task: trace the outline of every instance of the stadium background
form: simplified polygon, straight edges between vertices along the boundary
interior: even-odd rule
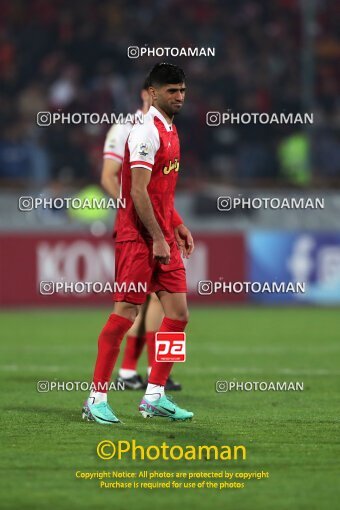
[[[197,438],[207,441],[206,430],[214,430],[218,439],[225,429],[229,438],[253,439],[259,455],[253,467],[260,470],[265,459],[269,469],[273,458],[288,479],[275,478],[275,484],[251,489],[252,508],[268,508],[268,498],[276,497],[278,508],[299,508],[305,501],[299,489],[303,483],[315,495],[308,508],[321,508],[334,497],[332,438],[339,425],[324,399],[335,403],[340,297],[340,186],[339,11],[335,2],[330,0],[220,1],[100,1],[1,1],[0,33],[0,192],[1,302],[4,340],[1,372],[5,383],[10,381],[6,414],[13,446],[9,454],[13,469],[8,492],[8,503],[51,502],[61,490],[67,504],[76,504],[79,488],[65,482],[71,456],[61,447],[66,420],[70,420],[66,442],[77,446],[79,465],[87,466],[86,456],[92,455],[90,465],[102,468],[94,458],[92,432],[79,427],[77,409],[82,395],[41,395],[35,392],[35,382],[42,379],[89,380],[96,344],[96,336],[110,308],[110,296],[41,296],[38,290],[40,281],[106,281],[112,277],[113,251],[111,236],[114,215],[110,212],[96,212],[92,218],[68,210],[18,211],[19,196],[50,197],[101,195],[99,184],[106,125],[36,125],[38,111],[133,113],[139,105],[139,88],[153,63],[166,60],[181,65],[186,72],[188,90],[185,107],[176,121],[181,141],[182,157],[176,206],[195,236],[197,249],[188,265],[191,317],[188,363],[175,371],[184,383],[183,402],[191,405],[193,386],[207,408],[221,407],[221,395],[214,394],[214,382],[219,379],[304,379],[310,391],[301,396],[227,395],[232,417],[225,418],[225,409],[214,424],[202,420],[202,430],[197,424]],[[217,294],[201,297],[197,292],[198,280],[235,281],[305,281],[308,289],[304,295]],[[314,113],[314,124],[310,127],[266,125],[206,125],[207,111]],[[324,210],[255,210],[217,211],[217,196],[325,198]],[[127,58],[127,47],[216,47],[216,57],[184,58]],[[315,449],[321,441],[325,448],[316,479],[310,473],[304,478],[300,468],[309,464],[302,451],[291,465],[290,458],[303,443]],[[47,431],[46,447],[39,460],[34,454],[42,419]],[[43,475],[49,463],[52,445],[60,454],[59,471]],[[250,508],[248,498],[228,493],[227,497],[241,508]],[[23,405],[32,447],[19,426]],[[18,475],[32,469],[20,492],[15,490]],[[86,502],[97,505],[105,497],[95,491]],[[268,450],[261,448],[272,425],[272,442]],[[208,494],[217,508],[224,505],[222,496]],[[120,403],[129,421],[130,409],[123,394]],[[147,431],[160,437],[154,425],[147,424]],[[282,445],[282,464],[277,457],[276,445]],[[301,441],[292,454],[294,433]],[[327,465],[327,485],[321,471]],[[188,427],[182,438],[191,438]],[[193,401],[205,417],[198,400]],[[53,444],[52,435],[62,441]],[[204,344],[211,338],[210,349]],[[85,452],[90,441],[92,450]]]

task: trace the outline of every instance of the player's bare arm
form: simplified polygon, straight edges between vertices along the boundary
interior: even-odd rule
[[[152,205],[147,188],[151,178],[151,172],[148,170],[141,167],[132,168],[131,197],[138,215],[143,224],[150,234],[153,240],[153,256],[164,264],[169,264],[170,258],[170,248],[164,237],[163,233],[155,217]]]
[[[174,232],[176,241],[181,253],[184,258],[189,258],[192,253],[194,249],[194,243],[192,235],[189,229],[188,229],[183,223],[174,228]]]
[[[120,185],[118,177],[119,171],[121,167],[121,162],[117,161],[113,159],[107,159],[109,158],[103,160],[103,164],[101,176],[101,184],[105,191],[111,196],[115,199],[119,198],[120,194]]]

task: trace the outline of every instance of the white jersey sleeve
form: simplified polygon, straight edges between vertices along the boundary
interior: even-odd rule
[[[155,159],[155,156],[160,146],[159,134],[158,130],[152,121],[143,124],[135,125],[130,134],[128,139],[128,143],[130,154],[130,168],[141,167],[152,171]]]
[[[111,127],[107,134],[105,141],[103,155],[103,159],[113,159],[121,163],[122,163],[124,157],[125,145],[127,139],[129,135],[132,125],[128,123],[129,124],[116,124]]]

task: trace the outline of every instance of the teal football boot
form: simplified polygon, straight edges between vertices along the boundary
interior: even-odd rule
[[[174,421],[182,421],[191,420],[194,415],[190,412],[177,406],[171,398],[165,395],[154,401],[150,402],[144,397],[141,402],[139,406],[139,410],[144,418],[160,417],[164,418],[168,418]]]
[[[94,421],[98,423],[106,425],[110,425],[116,423],[120,423],[120,421],[115,415],[112,409],[107,402],[103,402],[96,404],[90,404],[88,399],[84,404],[82,411],[82,419],[89,421]]]

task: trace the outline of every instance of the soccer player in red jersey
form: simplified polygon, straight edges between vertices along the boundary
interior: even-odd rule
[[[149,74],[148,80],[152,103],[149,112],[145,115],[143,124],[136,124],[132,129],[126,144],[122,170],[122,197],[126,199],[126,207],[118,211],[116,226],[116,244],[115,279],[122,290],[126,285],[126,291],[114,292],[114,311],[110,316],[98,339],[98,351],[93,380],[95,388],[83,408],[83,417],[104,424],[120,422],[107,402],[106,392],[119,351],[121,341],[137,316],[139,306],[143,304],[148,293],[156,292],[164,311],[164,316],[159,332],[184,332],[188,320],[186,276],[181,255],[188,258],[194,249],[193,239],[190,232],[184,224],[178,226],[179,246],[176,241],[173,227],[174,205],[174,194],[177,181],[180,161],[180,146],[176,128],[173,124],[173,118],[182,108],[185,96],[185,76],[183,70],[172,64],[163,63],[155,66]],[[163,417],[175,420],[192,419],[193,413],[179,407],[164,394],[164,386],[173,366],[173,362],[158,362],[154,360],[145,394],[138,408],[144,417]],[[147,286],[147,292],[140,288],[141,284]]]
[[[164,315],[161,304],[155,293],[151,293],[147,298],[132,326],[126,334],[126,341],[123,358],[118,373],[117,383],[123,383],[125,388],[133,390],[145,389],[145,384],[142,378],[137,372],[137,364],[146,342],[147,346],[148,362],[148,376],[155,356],[155,334],[159,329]],[[103,164],[101,178],[101,184],[107,193],[116,199],[120,197],[120,177],[126,141],[133,126],[133,122],[125,122],[111,126],[106,136],[103,154]],[[151,97],[148,91],[148,84],[146,80],[140,94],[142,102],[142,108],[138,110],[135,115],[146,114],[151,106]],[[177,391],[181,389],[181,385],[169,377],[166,383],[166,391]],[[177,236],[177,227],[184,222],[176,212],[174,216],[174,229]]]

